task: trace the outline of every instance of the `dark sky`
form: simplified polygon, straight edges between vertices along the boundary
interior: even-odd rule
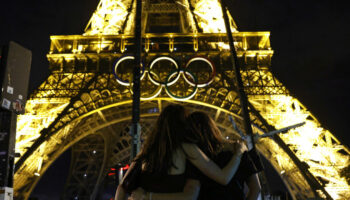
[[[349,26],[350,14],[347,7],[338,1],[312,0],[234,0],[231,11],[240,31],[271,31],[271,42],[272,48],[275,52],[273,57],[272,70],[277,78],[311,111],[321,123],[323,127],[328,129],[347,146],[350,141],[350,135],[348,131],[348,114],[350,110],[350,87],[348,75],[350,52],[350,30]],[[48,63],[46,59],[50,43],[49,35],[61,35],[82,34],[87,23],[98,3],[98,0],[12,0],[10,1],[2,1],[0,7],[0,44],[5,44],[12,40],[31,50],[33,54],[32,69],[29,90],[32,91],[48,77]]]

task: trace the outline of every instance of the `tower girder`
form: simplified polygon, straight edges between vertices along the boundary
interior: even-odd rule
[[[120,71],[118,79],[113,73],[117,60],[133,52],[134,44],[132,33],[134,14],[132,1],[102,0],[88,25],[84,35],[66,36],[52,36],[50,51],[47,56],[51,73],[47,80],[32,94],[26,108],[26,114],[19,117],[16,151],[22,155],[16,160],[18,168],[15,175],[15,192],[17,197],[27,198],[42,175],[58,156],[71,146],[89,135],[95,134],[104,128],[128,121],[130,116],[132,89],[126,82],[132,78],[128,67]],[[169,15],[169,19],[178,19],[180,33],[149,33],[146,26],[143,30],[143,55],[146,74],[141,81],[142,113],[144,117],[155,117],[165,102],[175,102],[182,103],[193,109],[204,110],[212,115],[225,134],[234,135],[228,128],[230,124],[227,119],[228,114],[233,115],[242,127],[241,109],[234,82],[235,75],[229,58],[228,43],[223,29],[215,25],[220,19],[213,20],[212,15],[221,16],[220,12],[211,12],[206,16],[202,14],[209,9],[215,9],[219,4],[216,0],[203,1],[179,1],[182,5],[167,5],[167,1],[159,1],[159,6],[164,10],[178,12],[180,17]],[[273,75],[270,69],[273,51],[270,46],[269,32],[238,32],[232,18],[231,25],[234,29],[235,44],[238,54],[238,59],[242,66],[242,74],[245,90],[249,97],[252,122],[266,132],[271,124],[277,129],[295,122],[306,121],[306,125],[275,138],[263,138],[257,145],[258,149],[271,163],[284,181],[294,199],[312,198],[320,190],[312,186],[324,187],[334,199],[349,198],[349,185],[341,174],[342,169],[349,165],[349,149],[338,141],[335,136],[321,126],[317,120]],[[154,83],[149,79],[173,78],[161,68],[165,63],[157,65],[158,74],[151,70],[150,65],[155,59],[163,56],[173,58],[181,69],[181,76],[177,82],[167,88],[163,85]],[[200,56],[210,60],[214,63],[216,71],[213,81],[203,86],[191,85],[185,76],[194,82],[195,77],[201,78],[200,82],[211,76],[211,71],[203,67],[185,71],[184,66],[194,56]],[[144,25],[155,10],[146,6],[144,10]],[[128,151],[124,144],[121,156],[116,156],[120,162]],[[112,19],[114,12],[122,12],[121,18]],[[187,96],[193,92],[194,96],[185,100],[175,96]],[[182,6],[187,10],[180,12]],[[154,1],[147,1],[151,6]],[[102,168],[98,173],[104,173]]]

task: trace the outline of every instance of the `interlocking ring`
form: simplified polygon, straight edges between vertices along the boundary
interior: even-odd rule
[[[184,101],[192,98],[196,93],[198,89],[197,84],[197,77],[193,74],[185,69],[183,70],[181,70],[179,74],[184,76],[183,77],[187,76],[185,74],[185,73],[192,77],[193,80],[195,84],[193,85],[190,84],[190,85],[195,87],[191,93],[189,95],[185,96],[178,96],[174,94],[169,90],[169,86],[168,81],[173,75],[174,77],[176,72],[177,74],[177,71],[174,71],[168,75],[167,80],[166,78],[165,89],[166,93],[172,98],[180,101]]]
[[[149,70],[148,76],[152,82],[153,83],[157,85],[165,85],[166,81],[169,86],[175,83],[178,79],[180,75],[180,70],[177,63],[173,58],[165,56],[161,56],[153,60],[150,65]],[[170,61],[173,65],[174,63],[176,70],[172,73],[176,73],[176,75],[169,83],[168,80],[163,81],[154,79],[154,77],[155,73],[153,72],[152,71],[153,66],[158,62],[162,60],[165,60]],[[167,78],[169,76],[168,74]],[[159,75],[158,78],[160,78]]]
[[[161,93],[162,89],[162,85],[158,85],[157,89],[155,90],[154,91],[154,92],[147,96],[142,96],[142,92],[140,95],[140,99],[143,100],[148,100],[152,99],[156,97]],[[133,87],[132,88],[133,84],[134,83],[131,83],[131,87],[129,88],[131,93],[132,95],[133,93],[133,89],[132,91]],[[140,82],[141,86],[141,90],[142,88],[142,82]],[[148,73],[148,71],[144,72],[147,73]],[[155,76],[159,76],[157,75],[155,74]]]
[[[145,67],[142,62],[142,68],[140,80],[143,80],[147,73],[148,80],[144,80],[145,87],[148,87],[148,90],[151,89],[149,84],[150,82],[157,86],[150,94],[145,92],[144,97],[141,93],[141,100],[147,100],[152,99],[158,96],[161,92],[164,86],[166,92],[171,98],[182,101],[190,99],[195,95],[199,88],[204,87],[208,85],[213,82],[216,72],[215,66],[208,58],[204,57],[193,57],[187,61],[183,68],[179,67],[178,63],[173,58],[166,56],[160,56],[152,61],[149,66],[149,69],[145,71]],[[122,77],[117,75],[118,66],[125,60],[135,60],[134,56],[124,56],[117,60],[115,64],[114,71],[114,75],[118,83],[122,85],[130,87],[130,92],[133,93],[132,88],[132,82],[129,82],[129,80],[123,80]],[[182,75],[184,79],[180,81],[180,84],[184,83],[190,87],[184,85],[183,91],[178,92],[184,92],[185,96],[181,96],[174,94],[171,90],[170,86],[174,85],[180,78]],[[161,64],[157,70],[157,64],[161,61],[167,61],[166,65]],[[206,64],[197,65],[199,64],[191,65],[191,64],[200,61]],[[208,70],[204,69],[209,65],[211,72],[206,72]],[[171,67],[175,70],[167,70],[171,68]],[[165,70],[161,68],[165,66]],[[204,77],[203,75],[203,71],[205,71]],[[189,88],[193,87],[193,90],[189,89]],[[181,84],[180,88],[176,88],[181,90]]]
[[[214,65],[208,58],[197,56],[198,57],[194,57],[187,61],[187,62],[185,66],[186,71],[188,71],[188,67],[192,62],[199,61],[203,61],[207,63],[211,68],[212,72],[210,76],[209,76],[207,80],[202,83],[196,82],[198,83],[191,82],[193,81],[188,80],[186,74],[184,77],[187,83],[193,86],[196,84],[197,84],[197,87],[204,87],[209,85],[214,79],[216,72],[215,66]]]
[[[123,80],[122,78],[118,77],[117,73],[117,69],[120,63],[124,61],[125,60],[133,60],[136,58],[133,56],[127,56],[129,55],[121,57],[117,60],[114,66],[114,75],[118,83],[125,86],[130,86],[130,82],[127,80]],[[143,62],[142,64],[140,81],[141,80],[143,79],[145,74],[144,71],[145,73],[145,68]]]

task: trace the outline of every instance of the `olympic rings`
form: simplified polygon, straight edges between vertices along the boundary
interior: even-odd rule
[[[180,101],[191,99],[195,95],[199,88],[207,86],[212,83],[216,74],[216,69],[214,65],[208,58],[199,56],[193,57],[187,61],[185,67],[180,68],[177,62],[173,58],[166,56],[160,56],[153,60],[149,65],[149,69],[145,69],[146,67],[142,64],[142,70],[140,80],[143,80],[147,73],[148,80],[144,80],[143,84],[147,84],[144,87],[148,89],[153,88],[151,94],[145,93],[148,96],[143,96],[141,93],[141,100],[149,100],[154,98],[161,94],[162,89],[164,86],[165,91],[170,97]],[[130,87],[130,92],[133,93],[132,88],[132,81],[131,84],[128,80],[124,80],[119,76],[117,74],[117,69],[120,64],[121,63],[126,60],[135,60],[134,56],[124,56],[117,60],[114,67],[114,74],[116,81],[122,85]],[[180,79],[181,75],[183,76],[185,82],[180,81],[180,83],[187,83],[190,87],[194,87],[192,91],[187,91],[183,87],[185,96],[181,96],[174,94],[169,87],[173,85]],[[195,69],[191,67],[191,63],[201,61],[209,65],[211,73],[207,79],[207,70],[204,78],[200,75],[205,67],[195,65]],[[166,61],[170,62],[170,65],[159,65],[158,67],[165,66],[167,70],[171,68],[174,69],[169,74],[162,69],[158,74],[155,68],[155,64],[161,61]],[[159,87],[156,88],[149,86],[150,82]],[[199,82],[198,78],[202,78],[202,82]],[[175,86],[177,87],[181,89],[181,87]]]
[[[197,84],[193,85],[191,85],[195,87],[195,88],[189,95],[181,97],[174,94],[169,90],[169,86],[166,82],[165,86],[165,90],[168,95],[172,98],[180,101],[184,101],[192,98],[196,93],[198,89]],[[188,73],[193,79],[196,84],[197,80],[197,79],[191,72],[187,71],[185,73]],[[177,72],[175,71],[173,71],[173,72],[169,74],[166,80],[167,81],[173,76],[175,75],[173,74]],[[185,77],[184,73],[184,70],[183,70],[178,74],[182,74],[184,78]]]
[[[199,61],[203,61],[207,63],[211,68],[212,72],[210,76],[208,78],[205,83],[196,83],[197,85],[197,87],[204,87],[210,84],[214,79],[216,72],[216,70],[213,63],[209,60],[207,58],[201,57],[192,57],[187,63],[185,67],[185,69],[188,69],[188,67],[192,62]],[[189,80],[188,80],[186,76],[184,76],[186,82],[193,86],[196,84],[194,83]]]
[[[119,76],[118,78],[117,71],[118,66],[122,61],[127,60],[133,60],[136,58],[133,56],[124,56],[120,58],[116,61],[116,62],[114,66],[114,69],[113,73],[118,83],[125,86],[130,86],[130,83],[126,80],[122,80]],[[144,71],[145,73],[145,68],[143,62],[142,64],[142,68],[141,75],[140,79],[142,80],[143,79],[145,74]]]
[[[150,74],[149,72],[148,75],[150,79],[154,84],[159,85],[165,85],[165,82],[162,82],[160,79],[159,81],[154,79],[152,69],[155,63],[162,60],[167,60],[174,64],[176,69],[177,75],[172,81],[167,84],[171,85],[174,84],[178,79],[180,74],[179,72],[179,68],[177,63],[173,58],[165,56],[161,56],[153,60],[150,65],[149,70]],[[167,79],[166,81],[168,81]]]

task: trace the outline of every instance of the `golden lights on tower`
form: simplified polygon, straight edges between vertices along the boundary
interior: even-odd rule
[[[305,125],[281,135],[283,140],[301,161],[307,163],[311,173],[320,180],[323,180],[327,191],[334,199],[350,199],[350,187],[345,178],[340,175],[342,170],[350,164],[349,149],[338,141],[328,130],[324,129],[313,115],[296,99],[286,92],[281,92],[285,88],[262,63],[266,60],[271,59],[273,52],[270,45],[269,32],[239,32],[231,16],[230,18],[231,28],[234,32],[234,36],[239,38],[235,44],[239,58],[243,58],[245,64],[253,61],[259,63],[257,69],[249,69],[242,72],[245,89],[250,93],[259,93],[249,95],[249,101],[261,114],[267,121],[278,129],[293,124],[305,121]],[[63,72],[67,65],[71,63],[72,69],[77,61],[97,63],[102,53],[114,58],[118,54],[120,63],[133,57],[125,57],[122,61],[123,54],[128,52],[132,31],[123,31],[123,26],[128,27],[133,21],[135,13],[132,7],[132,0],[101,0],[96,10],[93,14],[82,36],[52,36],[50,52],[47,57],[54,72],[40,87],[27,103],[25,114],[18,117],[16,143],[16,152],[22,155],[40,135],[40,131],[49,126],[69,103],[74,95],[69,93],[72,89],[79,90],[85,76],[91,78],[92,73],[77,73]],[[178,65],[172,58],[165,56],[174,52],[183,39],[191,45],[193,55],[211,52],[223,54],[228,52],[229,46],[227,41],[223,40],[226,31],[222,15],[221,6],[217,0],[194,0],[190,2],[194,9],[193,16],[187,8],[187,17],[195,17],[202,32],[185,33],[149,34],[145,35],[145,52],[152,53],[152,45],[164,44],[156,41],[167,41],[167,52],[162,52],[162,59]],[[190,92],[176,91],[170,92],[177,84],[170,85],[168,89],[152,79],[160,79],[160,75],[154,73],[151,66],[143,72],[142,83],[149,88],[154,88],[154,92],[146,91],[141,91],[141,101],[149,101],[166,99],[170,101],[184,100],[210,107],[214,107],[218,110],[229,113],[231,111],[223,106],[235,98],[233,92],[229,93],[221,103],[199,101],[195,99],[213,90],[217,98],[227,90],[223,85],[216,89],[211,80],[207,85],[200,85],[199,90],[193,84],[195,76],[185,71],[180,72],[168,77],[176,76],[180,83],[187,84]],[[42,144],[27,160],[24,166],[15,175],[15,188],[21,188],[30,183],[30,178],[42,175],[52,162],[49,152],[64,140],[75,125],[70,124],[58,131],[57,136],[51,138]],[[276,160],[275,168],[282,177],[293,177],[292,173],[297,170],[291,160],[273,140],[267,138],[262,140],[256,145],[268,146],[271,153],[271,159]],[[120,91],[115,90],[111,91],[105,90],[106,96],[113,94],[119,97],[118,103],[129,102],[132,91],[129,84],[122,81],[130,79],[126,78],[120,80],[116,79],[114,84],[119,84]],[[103,111],[104,106],[98,107],[99,103],[94,101],[94,93],[90,92],[74,105],[77,117],[87,115],[89,111],[85,110],[84,103]],[[293,182],[302,184],[301,177],[294,176]],[[213,78],[214,82],[222,78],[221,74],[215,74]],[[180,98],[176,94],[181,92],[187,94],[186,98]],[[214,73],[214,68],[211,62],[204,60]],[[257,45],[250,45],[251,41],[258,41]],[[216,39],[209,42],[205,39],[210,37]],[[180,3],[188,7],[189,3],[185,1]],[[106,101],[113,102],[112,97]],[[107,77],[103,84],[108,82]],[[187,22],[193,22],[192,18]]]
[[[85,30],[85,35],[115,35],[120,34],[121,29],[128,13],[128,8],[133,0],[101,0],[96,10],[93,14]]]

